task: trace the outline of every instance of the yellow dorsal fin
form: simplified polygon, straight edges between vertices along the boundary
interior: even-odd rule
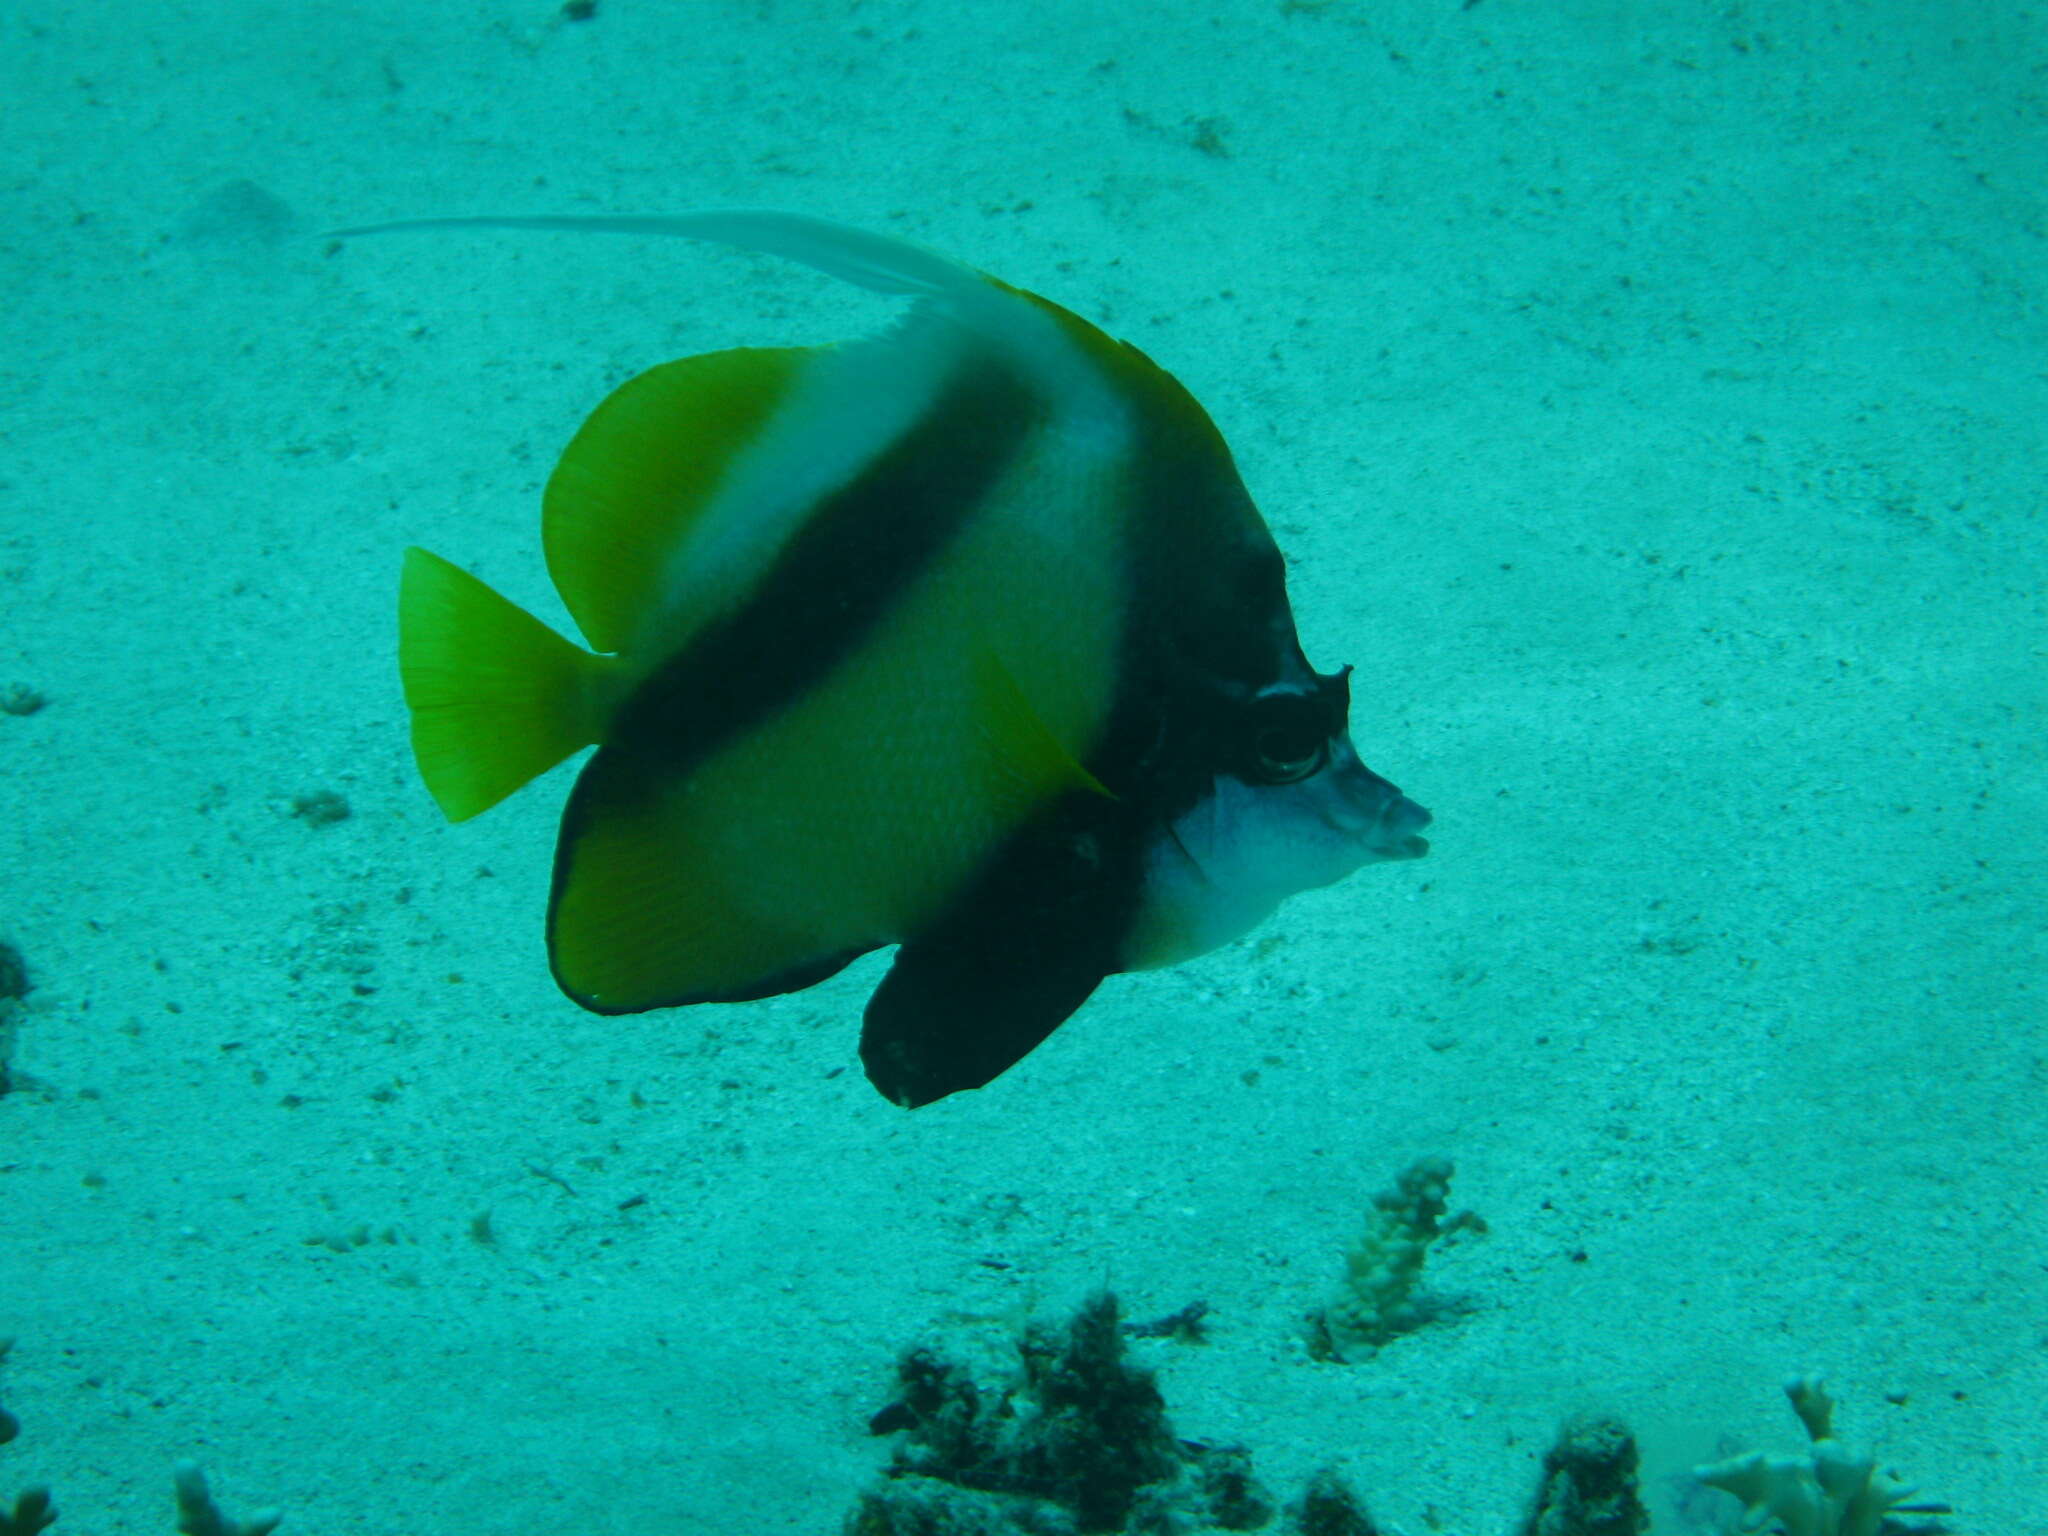
[[[399,659],[417,766],[432,795],[451,821],[475,816],[599,736],[619,693],[621,667],[579,649],[475,577],[421,548],[407,551],[401,581]]]
[[[672,553],[706,506],[734,458],[757,437],[812,348],[737,349],[685,358],[653,368],[625,382],[598,406],[569,444],[547,485],[542,534],[550,574],[567,608],[593,649],[612,653],[626,648],[660,598],[660,583]]]

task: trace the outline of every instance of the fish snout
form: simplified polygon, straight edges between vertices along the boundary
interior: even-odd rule
[[[1429,842],[1418,833],[1434,819],[1426,808],[1397,791],[1382,812],[1372,837],[1374,848],[1381,858],[1402,860],[1420,858],[1429,852]]]
[[[1431,813],[1389,781],[1369,769],[1352,754],[1350,761],[1337,765],[1345,820],[1351,834],[1366,846],[1373,860],[1412,860],[1428,854],[1428,841],[1417,834],[1432,822]]]

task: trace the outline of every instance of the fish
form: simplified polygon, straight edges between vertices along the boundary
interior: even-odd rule
[[[731,348],[656,365],[616,388],[571,437],[542,495],[544,562],[584,644],[576,644],[440,555],[408,548],[400,580],[398,662],[419,774],[448,820],[466,820],[588,747],[560,820],[545,921],[549,967],[563,994],[599,1015],[758,999],[814,987],[869,951],[896,948],[864,1011],[859,1056],[876,1090],[906,1108],[986,1085],[1031,1052],[1111,975],[1174,965],[1242,937],[1296,892],[1333,883],[1365,864],[1421,858],[1431,814],[1362,762],[1350,738],[1351,668],[1317,673],[1300,647],[1279,551],[1209,414],[1164,367],[1061,305],[909,241],[794,212],[727,210],[656,216],[430,218],[337,231],[504,229],[685,237],[782,257],[908,304],[883,333],[832,346]]]

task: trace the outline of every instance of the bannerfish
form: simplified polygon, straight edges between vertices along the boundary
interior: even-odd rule
[[[568,998],[604,1015],[765,997],[813,987],[867,951],[899,946],[866,1010],[859,1053],[875,1087],[905,1107],[989,1083],[1046,1038],[1110,974],[1175,964],[1245,934],[1287,897],[1373,862],[1421,857],[1429,813],[1361,763],[1348,734],[1350,668],[1319,675],[1299,647],[1279,552],[1209,415],[1165,369],[1061,306],[908,242],[797,214],[733,210],[658,217],[421,220],[339,233],[460,226],[686,236],[779,255],[910,304],[886,334],[837,346],[729,349],[654,366],[605,398],[568,444],[544,491],[543,540],[549,575],[589,649],[573,644],[455,565],[416,547],[405,552],[398,657],[418,768],[443,813],[459,822],[592,744],[561,818],[546,924],[551,970]]]

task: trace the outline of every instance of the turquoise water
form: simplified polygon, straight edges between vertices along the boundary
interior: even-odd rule
[[[1137,1319],[1207,1302],[1208,1342],[1133,1341],[1184,1437],[1245,1446],[1277,1499],[1335,1465],[1391,1532],[1497,1533],[1520,1518],[1559,1420],[1595,1408],[1634,1428],[1659,1533],[1726,1528],[1684,1469],[1738,1450],[1799,1450],[1781,1379],[1825,1372],[1842,1432],[1980,1533],[2048,1533],[2048,1040],[2042,962],[2048,16],[1982,4],[1231,3],[1197,7],[603,0],[586,20],[541,4],[9,8],[0,21],[8,164],[0,258],[0,690],[0,926],[34,988],[7,1010],[0,1149],[0,1399],[23,1428],[0,1452],[0,1498],[49,1482],[70,1532],[168,1531],[172,1464],[196,1457],[230,1512],[283,1507],[287,1532],[832,1532],[890,1455],[868,1428],[904,1346],[932,1338],[994,1379],[1022,1318],[1060,1318],[1105,1284]],[[881,956],[810,992],[744,1006],[601,1020],[553,989],[538,931],[565,773],[463,826],[446,826],[414,776],[391,652],[398,552],[424,542],[556,620],[539,553],[538,489],[583,413],[630,372],[683,353],[868,334],[894,307],[785,263],[679,242],[458,233],[335,246],[320,231],[388,217],[790,207],[912,237],[1043,293],[1146,349],[1209,406],[1282,545],[1309,658],[1355,665],[1353,731],[1366,760],[1436,812],[1432,853],[1299,898],[1249,939],[1169,972],[1112,978],[1079,1016],[993,1086],[906,1115],[862,1081],[853,1048]],[[1434,1319],[1348,1365],[1313,1360],[1305,1316],[1330,1301],[1373,1194],[1424,1155],[1455,1160],[1450,1206],[1481,1217],[1428,1260]]]

